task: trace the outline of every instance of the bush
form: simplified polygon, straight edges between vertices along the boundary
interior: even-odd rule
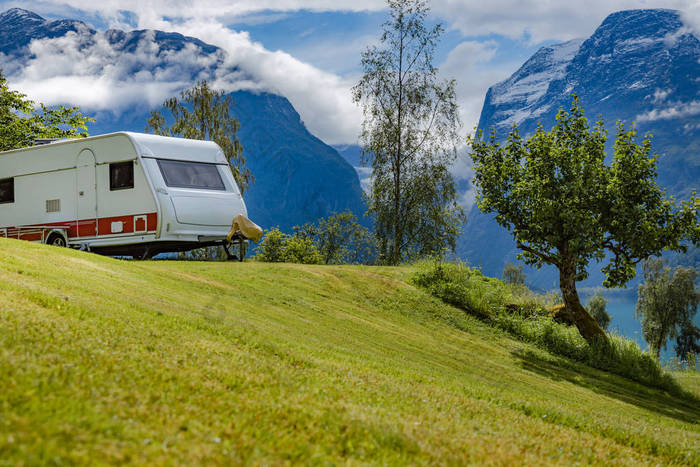
[[[288,236],[280,231],[276,228],[271,228],[263,237],[257,249],[257,257],[260,261],[269,262],[285,262],[285,245]]]
[[[283,253],[284,261],[287,262],[307,264],[323,264],[323,257],[314,243],[310,238],[291,236],[286,239],[283,248]]]
[[[311,238],[299,235],[289,236],[283,233],[276,228],[273,228],[264,235],[258,247],[257,260],[265,262],[287,262],[309,264],[319,264],[323,263],[323,258],[321,254]]]
[[[377,251],[376,240],[371,232],[365,227],[358,223],[355,215],[349,211],[341,213],[334,213],[331,217],[319,219],[315,224],[309,223],[294,227],[294,237],[311,238],[322,256],[324,264],[375,264],[378,255]]]
[[[488,318],[492,316],[493,310],[503,305],[506,301],[507,292],[506,287],[501,281],[483,276],[480,271],[471,268],[461,263],[457,264],[445,263],[438,259],[419,263],[419,268],[413,279],[415,284],[429,290],[431,294],[440,298],[445,302],[463,309],[481,318]]]
[[[485,277],[479,271],[462,264],[444,263],[436,260],[419,263],[412,282],[449,304],[456,306],[488,323],[509,333],[518,339],[553,353],[601,370],[612,372],[638,382],[680,394],[682,390],[669,374],[663,371],[652,355],[641,350],[635,342],[621,336],[608,334],[609,344],[602,340],[588,344],[575,327],[557,323],[547,310],[553,303],[555,296],[541,296],[520,285],[508,285],[499,280]]]

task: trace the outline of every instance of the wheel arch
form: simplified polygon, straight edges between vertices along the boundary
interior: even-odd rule
[[[45,243],[47,244],[51,244],[51,239],[58,235],[63,238],[64,241],[66,246],[68,246],[68,237],[65,229],[50,229],[46,234],[45,239]]]

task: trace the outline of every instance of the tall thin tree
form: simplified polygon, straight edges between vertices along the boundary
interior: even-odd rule
[[[458,203],[454,181],[448,169],[455,160],[459,125],[454,80],[444,81],[439,78],[438,71],[433,65],[434,51],[444,28],[439,24],[429,29],[425,24],[429,9],[424,0],[389,0],[390,18],[384,24],[379,46],[371,46],[362,55],[363,76],[353,89],[353,100],[362,107],[364,117],[362,128],[363,163],[372,167],[372,183],[369,195],[369,213],[374,216],[375,230],[381,254],[387,263],[396,264],[412,257],[441,252],[447,246],[454,248],[461,226],[465,220],[464,210]]]

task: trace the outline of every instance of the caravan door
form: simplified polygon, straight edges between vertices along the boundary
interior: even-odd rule
[[[96,160],[92,151],[88,149],[83,149],[77,157],[76,172],[77,217],[77,227],[78,237],[89,237],[97,235],[97,201],[96,178]]]

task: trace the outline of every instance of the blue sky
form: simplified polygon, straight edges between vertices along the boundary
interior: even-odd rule
[[[19,7],[34,11],[48,19],[70,18],[82,20],[97,29],[156,29],[181,32],[221,47],[228,53],[229,63],[245,72],[245,81],[219,80],[221,87],[262,89],[284,94],[297,109],[311,131],[329,143],[344,144],[356,142],[361,114],[350,98],[350,89],[362,72],[359,67],[361,51],[378,39],[380,27],[387,17],[386,2],[382,0],[107,0],[89,2],[82,0],[0,0],[0,10]],[[435,58],[445,77],[457,78],[459,101],[465,132],[476,124],[488,86],[508,77],[541,46],[580,37],[588,37],[610,12],[632,8],[674,8],[682,11],[690,28],[700,29],[700,2],[696,0],[573,0],[565,2],[558,0],[432,0],[430,22],[442,22],[447,29]],[[10,77],[11,82],[35,99],[50,103],[74,103],[89,109],[100,110],[100,105],[115,108],[135,102],[162,102],[162,94],[184,85],[165,73],[168,81],[151,86],[94,64],[104,53],[105,61],[109,59],[108,53],[95,47],[90,57],[64,52],[71,45],[65,42],[35,44],[35,66]],[[183,56],[176,59],[185,61],[193,58]],[[71,94],[70,89],[82,90]]]

